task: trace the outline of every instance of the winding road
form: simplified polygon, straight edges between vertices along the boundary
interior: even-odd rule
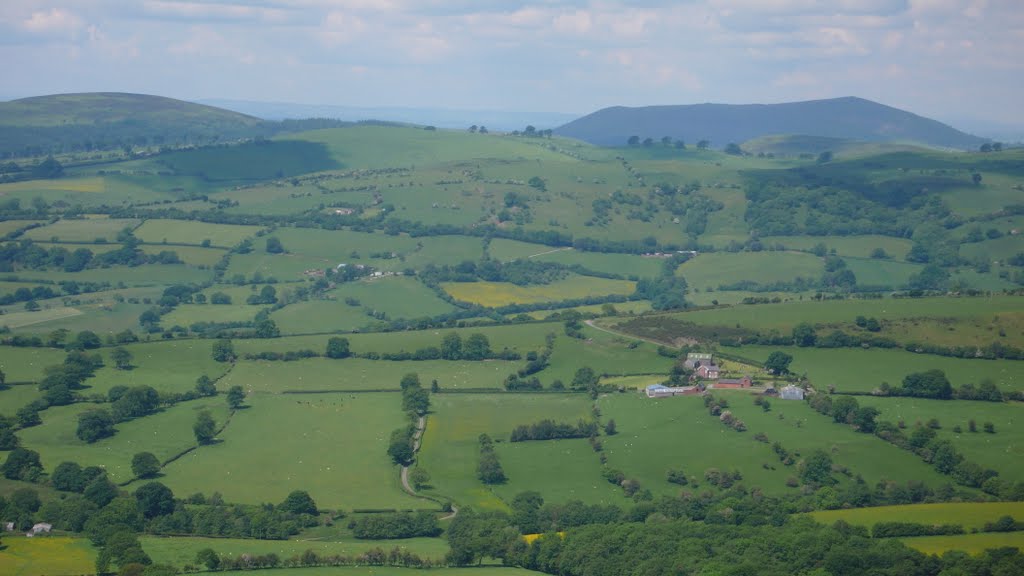
[[[400,477],[403,490],[407,493],[414,497],[437,503],[435,499],[418,494],[411,486],[408,479],[409,469],[409,465],[402,465],[400,472]],[[413,451],[415,457],[420,448],[422,436],[425,429],[426,420],[425,416],[420,416],[417,421],[413,439]],[[441,518],[441,520],[446,520],[454,518],[458,513],[458,508],[453,504],[451,504],[451,513]]]

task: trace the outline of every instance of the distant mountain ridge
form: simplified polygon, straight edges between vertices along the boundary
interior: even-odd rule
[[[730,143],[740,143],[759,137],[786,134],[869,141],[898,142],[912,142],[939,148],[976,149],[987,140],[958,130],[941,122],[858,97],[844,97],[831,99],[775,104],[703,104],[605,108],[570,122],[554,130],[556,134],[604,146],[624,146],[631,136],[658,140],[666,136],[692,144],[707,139],[713,147],[721,148]]]
[[[280,133],[339,126],[344,123],[331,120],[294,120],[272,122],[253,116],[212,106],[159,96],[127,93],[73,93],[25,98],[0,103],[0,157],[38,156],[53,153],[90,151],[149,146],[178,146],[224,142],[244,138],[269,137]]]
[[[440,128],[453,129],[465,129],[472,125],[485,126],[489,129],[503,131],[521,130],[527,125],[534,125],[539,128],[554,127],[578,118],[578,114],[504,110],[479,110],[397,107],[360,107],[329,104],[314,105],[283,102],[264,102],[222,99],[205,99],[202,103],[274,121],[290,119],[315,118],[328,118],[351,122],[377,120],[422,125],[433,125]]]

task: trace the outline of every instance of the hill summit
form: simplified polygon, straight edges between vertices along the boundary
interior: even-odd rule
[[[604,108],[555,129],[556,134],[604,146],[623,146],[633,136],[658,140],[664,137],[682,140],[690,144],[706,139],[714,147],[723,147],[728,143],[740,143],[763,136],[784,134],[871,141],[916,143],[939,148],[975,149],[987,140],[960,131],[938,121],[858,97],[844,97],[830,99],[774,104],[702,104]]]
[[[68,151],[108,148],[112,145],[150,143],[192,143],[216,138],[221,140],[252,135],[263,122],[258,118],[214,107],[158,96],[124,93],[79,93],[32,97],[0,103],[0,152],[37,154],[56,149]]]

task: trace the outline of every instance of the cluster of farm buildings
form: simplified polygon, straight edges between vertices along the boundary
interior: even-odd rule
[[[657,398],[684,395],[694,395],[703,393],[708,389],[736,389],[751,388],[754,384],[751,378],[747,375],[737,378],[721,378],[722,370],[714,361],[713,355],[709,353],[689,353],[684,363],[685,368],[692,370],[697,383],[689,386],[672,387],[661,384],[648,385],[645,390],[646,394],[649,398]],[[790,400],[804,400],[804,390],[798,386],[788,385],[777,392],[774,387],[769,386],[764,390],[765,394],[773,395],[777,394],[781,399]]]

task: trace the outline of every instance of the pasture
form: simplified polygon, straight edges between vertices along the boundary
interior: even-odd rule
[[[503,261],[509,261],[519,259],[527,259],[546,262],[555,262],[567,265],[579,265],[595,271],[626,276],[647,277],[654,277],[660,274],[663,259],[635,255],[588,252],[566,248],[556,248],[544,245],[501,239],[493,239],[489,249],[492,258]]]
[[[925,423],[933,418],[937,419],[942,427],[938,432],[939,436],[950,440],[957,449],[971,460],[985,467],[998,471],[1003,480],[1024,478],[1024,404],[1016,402],[1000,403],[973,401],[947,401],[911,398],[864,398],[861,403],[877,407],[881,413],[877,419],[893,422],[903,421],[911,428],[918,422]],[[984,422],[992,422],[995,426],[996,434],[987,434],[982,431]],[[978,432],[969,431],[969,420],[975,420]],[[961,427],[961,433],[954,430],[957,426]],[[1019,515],[1024,519],[1024,508]]]
[[[464,342],[471,334],[480,333],[488,338],[492,351],[499,351],[507,348],[525,354],[529,351],[539,351],[543,348],[545,336],[550,333],[560,334],[564,327],[559,323],[529,323],[492,326],[457,328],[440,328],[425,330],[386,332],[374,332],[346,334],[342,337],[349,339],[351,351],[356,354],[413,352],[426,347],[440,347],[444,336],[450,333],[458,334]],[[268,351],[285,352],[291,350],[312,349],[318,352],[324,351],[329,335],[307,335],[303,336],[286,336],[274,339],[258,339],[238,340],[234,342],[236,351],[241,354]]]
[[[96,218],[73,219],[62,219],[52,224],[26,231],[22,237],[35,241],[49,241],[57,239],[63,242],[70,242],[93,243],[98,239],[103,239],[109,243],[115,243],[117,234],[126,228],[133,229],[139,224],[140,220],[130,219],[112,219],[104,217],[94,217]]]
[[[423,508],[430,504],[405,494],[399,486],[399,469],[390,460],[386,452],[391,431],[408,422],[401,410],[401,398],[397,393],[282,395],[254,394],[246,398],[247,407],[235,413],[226,429],[218,435],[219,442],[193,451],[164,468],[164,483],[180,495],[221,491],[226,501],[254,504],[282,501],[293,490],[307,490],[320,507],[328,509],[377,508]]]
[[[658,373],[667,373],[672,367],[673,359],[657,354],[657,347],[649,343],[607,333],[586,326],[584,333],[586,340],[572,338],[560,333],[556,339],[554,349],[550,359],[550,366],[539,374],[547,386],[555,379],[561,379],[565,385],[569,385],[577,369],[583,366],[589,366],[598,374],[617,376]]]
[[[538,473],[539,462],[530,462],[530,456],[555,456],[568,448],[556,446],[566,441],[548,441],[549,447],[535,448],[506,445],[514,426],[531,423],[547,418],[560,422],[576,422],[590,417],[590,400],[583,394],[500,394],[436,394],[431,397],[432,405],[417,464],[430,472],[432,488],[425,493],[452,500],[457,504],[489,509],[507,509],[507,502],[501,498],[526,490],[537,490],[548,497],[548,493],[566,495],[570,490],[580,498],[602,497],[598,482],[605,482],[599,476],[591,478],[587,471],[597,471],[597,456],[587,445],[570,442],[567,446],[573,448],[571,456],[560,455],[569,463],[556,464],[546,460],[545,465],[556,465],[568,475]],[[479,436],[484,433],[491,435],[495,442],[502,465],[509,479],[508,483],[493,490],[478,480],[476,470],[479,457]]]
[[[810,254],[797,252],[742,252],[730,253],[701,254],[681,265],[676,273],[685,277],[691,289],[718,288],[723,285],[728,285],[744,281],[750,281],[762,284],[769,284],[777,282],[791,282],[797,277],[819,278],[824,269],[823,260]]]
[[[752,330],[777,330],[786,334],[797,324],[806,322],[816,326],[849,328],[858,316],[873,317],[884,323],[910,319],[969,319],[992,322],[994,318],[1010,318],[1024,313],[1024,298],[1017,296],[993,296],[972,298],[967,297],[856,299],[817,301],[796,301],[773,304],[741,305],[673,314],[672,317],[703,325],[736,326]]]
[[[786,449],[799,455],[820,449],[830,452],[835,462],[848,467],[853,474],[861,474],[870,484],[885,479],[901,482],[917,480],[936,487],[947,480],[920,461],[908,458],[897,448],[869,435],[856,433],[850,428],[836,425],[801,402],[773,400],[770,413],[753,404],[753,397],[745,392],[716,392],[715,396],[729,400],[729,410],[747,424],[748,432],[737,432],[721,424],[716,417],[710,416],[700,397],[684,397],[649,399],[637,393],[607,396],[599,401],[604,417],[615,419],[620,434],[603,439],[609,463],[657,494],[675,494],[680,487],[666,482],[667,469],[681,469],[696,479],[701,489],[708,488],[703,476],[706,469],[740,470],[744,485],[761,487],[767,494],[778,494],[792,492],[785,484],[787,477],[796,475],[796,469],[783,466],[769,445],[778,440]],[[766,433],[769,443],[761,443],[752,438],[759,432]]]
[[[970,383],[976,384],[986,378],[991,378],[1001,390],[1024,390],[1024,362],[1008,360],[963,359],[913,353],[897,349],[868,349],[850,348],[832,349],[756,346],[746,346],[729,351],[762,363],[774,350],[782,350],[794,357],[790,371],[796,374],[807,374],[815,388],[825,390],[834,385],[839,392],[871,392],[884,381],[894,386],[901,382],[907,374],[934,369],[943,370],[954,386]]]
[[[616,505],[626,508],[630,503],[620,488],[607,482],[601,475],[602,471],[599,456],[585,439],[564,439],[560,440],[532,441],[512,443],[506,441],[496,445],[497,454],[509,482],[492,487],[493,492],[506,503],[511,502],[517,494],[525,490],[539,491],[547,502],[562,503],[572,500],[579,500],[589,504]]]
[[[145,264],[135,267],[119,266],[87,269],[76,273],[34,270],[26,271],[19,276],[25,280],[36,279],[57,282],[63,281],[94,282],[99,283],[108,282],[114,285],[123,284],[131,287],[195,283],[201,284],[212,279],[213,271],[177,264],[171,265]]]
[[[146,221],[135,230],[135,236],[147,244],[181,244],[198,246],[205,240],[210,240],[210,246],[221,248],[231,248],[247,238],[254,236],[261,228],[257,226],[250,226],[206,223],[197,221],[152,219]]]
[[[810,251],[819,244],[824,244],[828,250],[834,249],[839,257],[869,258],[875,249],[881,248],[892,258],[901,260],[910,249],[913,242],[907,239],[876,235],[864,235],[860,236],[772,236],[761,237],[761,241],[764,245],[773,247],[780,245],[788,249]]]
[[[887,506],[838,510],[830,510],[814,512],[807,514],[818,522],[829,525],[841,519],[849,524],[870,527],[879,522],[909,522],[930,525],[953,524],[962,526],[968,531],[975,528],[980,529],[987,523],[993,523],[1001,517],[1007,515],[1017,518],[1024,518],[1024,502],[979,502],[961,503],[937,503]]]
[[[454,307],[438,297],[435,293],[412,277],[383,277],[342,284],[337,288],[327,293],[328,299],[309,300],[290,305],[275,312],[272,316],[284,333],[303,333],[330,332],[360,328],[378,322],[365,311],[385,314],[387,319],[431,317],[453,311]],[[354,299],[359,302],[358,306],[348,305],[346,299]]]
[[[148,385],[160,392],[185,392],[194,388],[196,379],[204,374],[215,380],[231,368],[229,364],[215,362],[212,358],[212,341],[189,339],[138,343],[123,346],[133,355],[131,370],[118,370],[110,358],[111,348],[102,349],[105,366],[97,371],[94,377],[86,380],[87,392],[105,394],[111,387],[117,385],[137,386]]]
[[[360,540],[353,538],[331,541],[319,539],[287,540],[282,541],[245,539],[189,537],[172,537],[144,536],[140,539],[144,550],[153,560],[154,564],[166,564],[180,568],[188,564],[195,564],[196,553],[209,547],[223,557],[232,558],[245,554],[256,556],[273,553],[282,559],[298,556],[307,550],[312,550],[322,556],[345,555],[357,555],[378,547],[389,551],[395,547],[412,552],[422,557],[433,559],[442,559],[448,550],[447,542],[440,538],[416,538],[386,541]]]
[[[209,409],[218,422],[224,422],[228,412],[223,396],[177,404],[151,415],[117,424],[116,435],[88,444],[76,437],[79,413],[98,407],[85,403],[50,408],[40,414],[44,424],[19,431],[24,446],[39,452],[44,468],[50,472],[63,461],[74,461],[84,466],[95,465],[104,467],[113,481],[120,483],[132,479],[131,460],[136,453],[145,451],[152,452],[162,462],[188,449],[196,444],[192,430],[198,412]]]
[[[0,388],[0,415],[6,416],[11,418],[15,417],[19,409],[36,400],[42,397],[42,393],[39,391],[37,386],[32,384],[23,384],[19,385],[7,385]]]
[[[63,363],[66,353],[62,350],[51,348],[26,348],[7,346],[0,346],[0,368],[5,374],[7,383],[22,382],[31,382],[41,379],[43,375],[43,370],[46,366]]]
[[[162,316],[160,324],[165,327],[181,326],[187,328],[197,323],[210,322],[250,322],[266,306],[258,305],[244,305],[244,299],[233,300],[233,304],[228,305],[194,304],[180,304],[170,312]]]
[[[321,357],[289,362],[239,361],[231,372],[217,384],[223,391],[234,385],[241,385],[252,393],[310,392],[388,390],[398,391],[401,378],[408,373],[417,373],[425,386],[429,387],[432,380],[437,380],[442,389],[455,390],[479,388],[500,389],[506,376],[519,368],[520,363],[503,361],[389,361],[352,358],[336,360]]]
[[[86,574],[94,572],[96,551],[88,539],[59,536],[28,538],[21,536],[12,536],[4,534],[3,545],[0,549],[0,572],[8,576],[56,576],[76,574]]]
[[[4,220],[0,222],[0,238],[34,224],[43,224],[46,222],[42,220]]]
[[[511,304],[526,304],[542,302],[552,302],[596,296],[615,295],[630,295],[635,289],[635,283],[630,281],[602,279],[577,275],[571,275],[567,278],[545,285],[521,286],[504,282],[446,282],[441,284],[442,288],[456,300],[477,304],[487,307],[498,307]]]

